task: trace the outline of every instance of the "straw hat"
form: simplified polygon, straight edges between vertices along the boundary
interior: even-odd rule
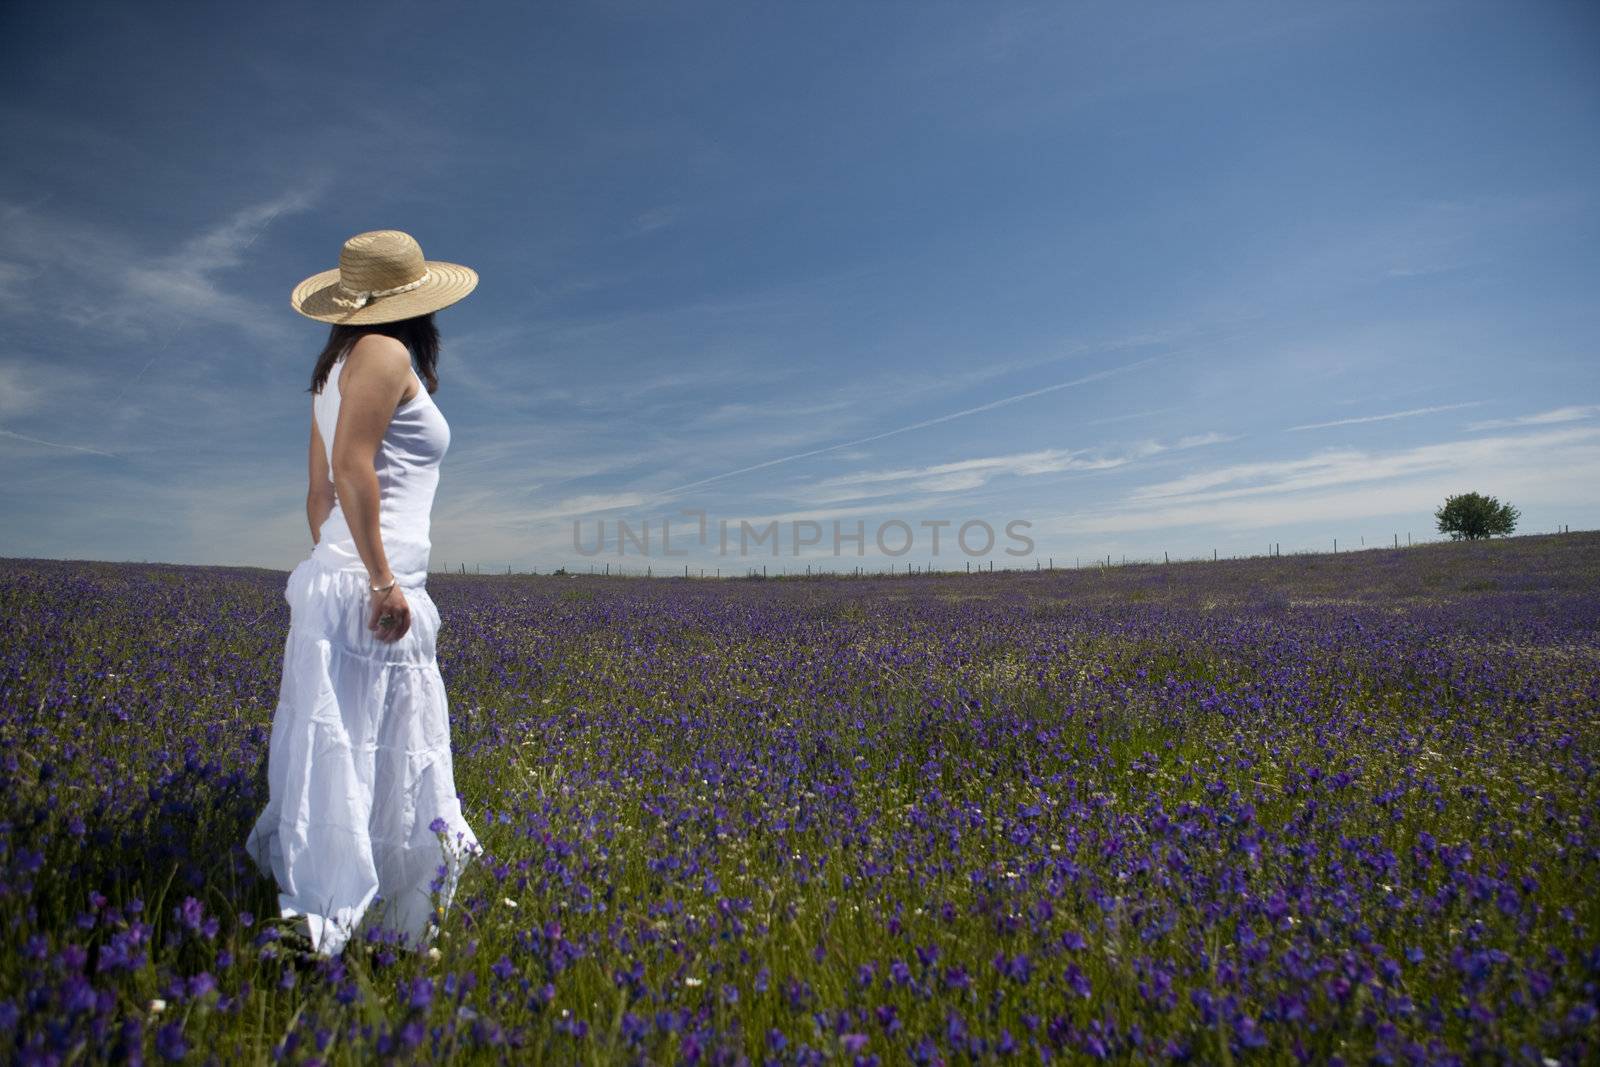
[[[338,324],[367,324],[389,322],[426,314],[459,301],[476,287],[479,275],[471,268],[453,263],[425,259],[418,243],[410,234],[395,230],[379,230],[354,235],[343,244],[339,267],[313,275],[297,285],[291,293],[291,305],[299,314],[320,321]]]

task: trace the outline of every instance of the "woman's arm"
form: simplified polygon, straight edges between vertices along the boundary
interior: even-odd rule
[[[311,423],[308,488],[306,507],[313,545],[319,544],[321,529],[332,509],[335,501],[335,489],[330,477],[326,450],[313,412]]]
[[[339,378],[340,406],[332,455],[332,483],[372,585],[383,586],[392,580],[380,532],[380,491],[375,464],[377,450],[407,383],[411,364],[408,350],[398,340],[377,334],[368,334],[359,339],[347,355]]]
[[[380,491],[375,465],[376,451],[409,382],[411,367],[410,353],[400,341],[383,335],[368,334],[359,339],[346,356],[339,380],[340,408],[332,454],[332,482],[372,586],[385,586],[394,582],[381,538],[379,509]],[[382,596],[374,596],[371,628],[376,629],[380,610],[395,617],[395,625],[383,635],[397,640],[409,627],[409,608],[397,585]]]

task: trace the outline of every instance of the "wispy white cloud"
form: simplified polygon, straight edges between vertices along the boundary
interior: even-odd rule
[[[672,226],[678,217],[681,209],[676,205],[662,205],[637,214],[633,219],[628,232],[630,236],[640,236]]]
[[[730,401],[719,404],[698,418],[701,423],[715,424],[754,421],[767,422],[796,419],[810,419],[843,411],[859,405],[859,398],[851,395],[840,395],[828,398],[806,399],[765,399],[757,401]]]
[[[1145,410],[1100,418],[1086,421],[1083,425],[1090,426],[1097,426],[1108,425],[1145,418],[1181,409],[1179,404],[1162,408]]]
[[[1036,397],[1102,380],[1126,373],[1153,362],[1155,356],[1117,367],[994,400],[989,402],[866,436],[780,457],[711,476],[677,486],[665,491],[668,496],[729,478],[841,449],[852,448],[898,435],[990,411]]]
[[[1145,440],[1112,451],[1048,449],[1006,455],[974,457],[943,463],[847,472],[817,480],[778,486],[765,495],[779,502],[773,510],[751,515],[747,500],[732,499],[719,508],[711,497],[628,490],[576,494],[548,504],[532,498],[527,485],[511,491],[490,486],[445,488],[435,508],[436,545],[459,539],[473,543],[486,558],[527,558],[531,552],[570,560],[574,547],[574,526],[581,526],[583,545],[594,546],[603,519],[607,551],[615,551],[618,520],[640,531],[648,527],[658,531],[664,519],[686,530],[695,523],[682,509],[693,506],[737,529],[741,521],[753,524],[816,522],[886,516],[907,519],[952,508],[972,510],[986,494],[1009,491],[1008,481],[1066,472],[1092,472],[1127,466],[1148,457],[1235,440],[1235,436],[1212,432],[1165,441]],[[710,551],[687,534],[674,536],[675,547]]]
[[[940,494],[959,493],[978,489],[1001,477],[1028,478],[1052,473],[1107,470],[1166,452],[1202,447],[1238,439],[1220,432],[1187,436],[1173,442],[1143,441],[1119,450],[1091,449],[1048,449],[990,457],[981,457],[916,467],[861,471],[821,479],[808,486],[779,490],[800,499],[825,504],[911,491]]]
[[[17,314],[25,311],[28,305],[24,290],[29,281],[37,274],[37,270],[16,262],[0,261],[0,311],[9,314]]]
[[[26,436],[42,444],[53,444],[56,438],[68,435],[103,442],[106,428],[100,421],[83,418],[85,409],[105,387],[104,380],[90,371],[31,353],[19,353],[0,359],[0,418],[27,429],[43,429],[44,436],[19,434],[17,430],[7,431],[19,439]],[[57,446],[103,454],[128,455],[130,448],[109,449],[93,448],[85,444]]]
[[[1583,420],[1600,415],[1600,405],[1572,405],[1557,408],[1534,414],[1517,417],[1486,420],[1472,423],[1468,429],[1481,430],[1559,424]]]
[[[749,522],[753,527],[773,523],[826,522],[837,519],[856,518],[878,515],[911,516],[944,503],[937,496],[920,497],[901,497],[886,501],[877,501],[866,504],[802,508],[758,515],[740,515],[726,519],[731,529],[737,529],[742,522]]]
[[[1427,415],[1481,405],[1482,401],[1473,401],[1454,404],[1433,406],[1377,415],[1355,417],[1288,427],[1288,431],[1302,431],[1393,420]]]
[[[16,359],[0,360],[0,415],[8,416],[28,413],[38,406],[44,393],[43,385],[31,371],[31,367]]]
[[[583,515],[588,515],[627,508],[635,508],[645,504],[648,499],[644,494],[635,492],[585,494],[564,499],[552,506],[527,512],[524,517],[530,521],[534,521]]]
[[[7,438],[56,449],[98,455],[110,458],[117,458],[116,454],[85,446],[46,440],[6,430],[0,428],[0,435]]]
[[[621,509],[642,507],[650,502],[644,493],[627,491],[581,494],[563,498],[553,503],[530,502],[526,494],[508,492],[496,487],[476,487],[468,489],[453,488],[449,495],[435,503],[435,520],[475,523],[524,529],[546,522],[571,517],[593,515]]]
[[[1581,428],[1449,441],[1387,452],[1340,450],[1280,461],[1231,465],[1140,487],[1106,508],[1052,518],[1040,527],[1060,533],[1124,533],[1166,528],[1212,526],[1233,530],[1282,528],[1299,522],[1340,520],[1428,511],[1447,493],[1476,488],[1504,495],[1518,502],[1590,507],[1600,501],[1593,472],[1600,469],[1600,428]]]
[[[1083,450],[1046,449],[1031,452],[971,459],[907,468],[859,471],[822,479],[791,494],[819,503],[829,503],[867,498],[912,490],[936,493],[949,493],[978,488],[999,476],[1026,477],[1075,469],[1093,469],[1116,464],[1123,461],[1093,457]]]
[[[262,308],[257,301],[246,299],[224,290],[215,276],[241,264],[247,251],[278,216],[306,210],[314,202],[314,191],[308,188],[289,191],[269,201],[249,206],[185,241],[176,251],[148,262],[135,262],[124,266],[123,281],[127,293],[135,300],[146,300],[172,314],[237,325],[269,337],[279,335],[283,321],[279,308]]]
[[[3,204],[6,225],[0,228],[0,309],[51,315],[74,324],[130,339],[144,339],[176,323],[197,320],[230,324],[265,339],[283,337],[283,320],[278,308],[266,308],[225,288],[217,276],[244,263],[244,254],[278,216],[305,210],[315,199],[318,189],[308,186],[247,207],[189,237],[169,252],[140,246],[123,233],[47,212],[38,204]]]

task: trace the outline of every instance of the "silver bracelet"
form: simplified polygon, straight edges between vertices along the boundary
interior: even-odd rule
[[[392,580],[389,584],[382,587],[374,587],[369,584],[369,590],[374,594],[384,593],[391,589],[397,584],[397,580]]]

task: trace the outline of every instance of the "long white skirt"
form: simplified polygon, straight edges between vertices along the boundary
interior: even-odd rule
[[[259,869],[275,878],[283,917],[304,916],[314,949],[327,956],[337,955],[350,938],[374,925],[405,933],[407,946],[418,950],[431,942],[453,899],[462,869],[482,849],[464,818],[454,784],[446,692],[434,656],[440,616],[424,585],[401,586],[411,610],[412,627],[400,641],[384,642],[367,629],[371,598],[365,570],[335,570],[309,557],[292,570],[284,592],[292,613],[268,754],[269,800],[245,842]]]

